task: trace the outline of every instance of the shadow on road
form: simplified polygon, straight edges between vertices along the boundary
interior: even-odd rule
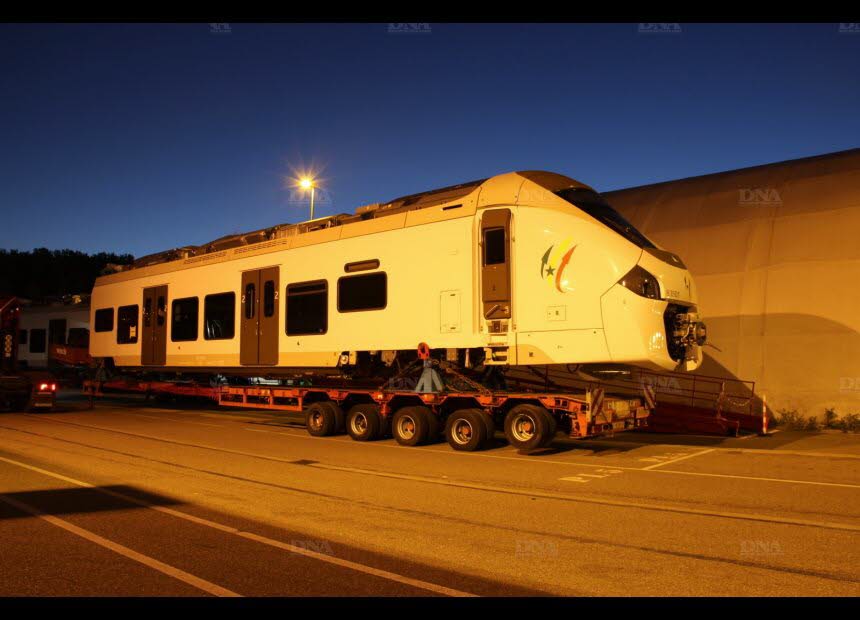
[[[151,506],[175,506],[183,503],[167,497],[146,492],[131,486],[121,485],[109,485],[95,488],[66,488],[2,493],[2,496],[35,508],[47,515],[77,514],[147,508],[148,507],[113,495],[120,494],[136,499]],[[0,519],[29,518],[30,514],[17,510],[0,511]]]

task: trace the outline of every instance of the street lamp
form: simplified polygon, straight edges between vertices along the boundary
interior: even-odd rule
[[[299,184],[301,188],[306,190],[310,189],[310,220],[314,220],[314,204],[315,186],[315,182],[313,178],[304,177],[300,180]]]

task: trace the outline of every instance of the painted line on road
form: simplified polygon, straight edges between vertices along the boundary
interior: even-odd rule
[[[6,504],[40,519],[113,552],[153,569],[175,579],[183,582],[211,595],[221,597],[238,597],[242,595],[232,591],[182,570],[145,555],[57,517],[45,513],[37,508],[24,503],[0,493],[0,500]],[[19,464],[1,457],[3,460],[15,464]]]
[[[523,463],[561,465],[576,467],[611,468],[634,472],[692,476],[700,476],[749,481],[808,485],[838,488],[860,489],[860,485],[856,484],[760,477],[725,474],[656,469],[648,470],[642,467],[631,467],[616,465],[598,464],[525,457],[513,457],[475,452],[463,452],[446,449],[444,450],[430,450],[435,454],[467,458],[479,458],[498,459]],[[292,464],[294,460],[268,455],[248,452],[210,445],[194,443],[128,431],[27,414],[5,414],[9,416],[21,416],[37,420],[119,434],[171,444],[208,450],[278,462]],[[407,447],[394,444],[388,445],[375,442],[371,444],[363,443],[358,445],[349,438],[329,437],[314,437],[306,434],[298,435],[283,433],[275,434],[319,441],[337,441],[354,445],[359,449],[374,447],[416,451],[416,447]],[[20,432],[27,432],[13,427],[0,426],[5,429]]]
[[[664,461],[642,468],[643,471],[650,471],[662,466],[681,461],[703,455],[709,453],[716,451],[712,448],[713,449],[708,449],[698,452],[685,455],[677,458]]]
[[[280,549],[346,568],[406,585],[452,597],[474,597],[474,594],[402,575],[279,541],[166,507],[160,506],[88,483],[32,465],[0,456],[1,461],[27,469],[85,488],[91,489],[110,496],[204,526]],[[135,554],[138,553],[106,540],[101,539]],[[164,567],[172,568],[151,558],[146,558]],[[0,499],[15,501],[0,495]],[[197,579],[191,575],[182,573],[192,578]],[[66,525],[77,528],[71,524]],[[215,584],[209,584],[216,588]]]
[[[860,526],[844,523],[796,519],[788,517],[777,517],[755,513],[741,513],[725,511],[713,511],[681,507],[664,504],[617,500],[548,492],[536,490],[528,490],[460,481],[405,474],[401,474],[319,463],[310,463],[305,466],[312,468],[347,472],[386,478],[416,481],[425,483],[531,497],[540,497],[548,499],[622,507],[627,507],[664,512],[673,512],[703,516],[758,521],[779,524],[795,525],[860,532]]]

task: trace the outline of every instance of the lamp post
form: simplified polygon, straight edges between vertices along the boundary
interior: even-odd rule
[[[314,203],[315,187],[315,183],[314,179],[305,177],[300,180],[300,185],[304,190],[310,189],[310,220],[314,220]]]

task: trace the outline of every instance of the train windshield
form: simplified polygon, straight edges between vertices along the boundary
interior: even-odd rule
[[[655,248],[654,244],[641,233],[636,228],[614,209],[597,193],[592,190],[584,188],[568,188],[556,192],[557,195],[588,214],[618,233],[629,241],[641,248]]]

